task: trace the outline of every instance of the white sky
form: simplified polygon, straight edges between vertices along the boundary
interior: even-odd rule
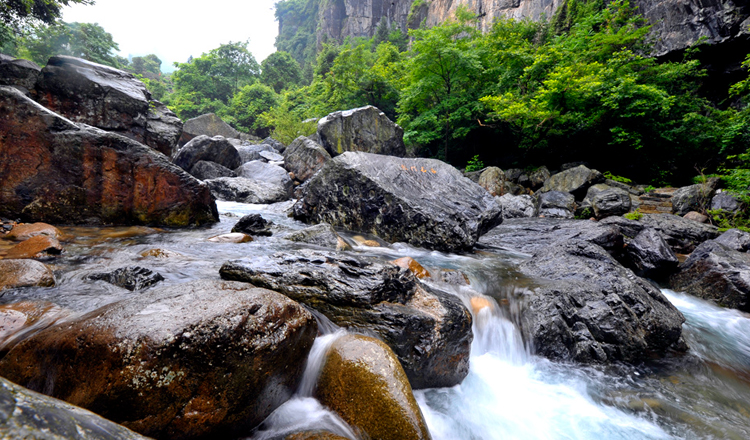
[[[172,62],[186,62],[189,56],[197,57],[225,43],[249,40],[248,48],[259,63],[275,51],[274,44],[279,29],[274,16],[274,4],[277,0],[97,0],[95,5],[75,5],[63,9],[63,21],[97,23],[113,36],[120,48],[119,54],[124,57],[156,54],[162,61],[162,71],[173,71]]]

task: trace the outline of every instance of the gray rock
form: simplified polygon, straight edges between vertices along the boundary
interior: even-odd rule
[[[605,179],[601,173],[595,170],[592,170],[583,165],[579,165],[556,174],[550,177],[539,191],[543,192],[554,191],[567,192],[573,194],[576,200],[583,200],[589,187],[598,183],[602,183]]]
[[[283,153],[286,148],[286,146],[281,142],[271,137],[267,137],[260,143],[262,144],[271,145],[277,152],[282,153]]]
[[[738,252],[748,252],[750,249],[750,234],[738,229],[729,229],[713,241],[724,245]]]
[[[646,228],[654,228],[666,241],[675,253],[687,254],[693,251],[697,245],[707,240],[715,238],[720,234],[715,226],[695,222],[672,214],[644,214],[641,219],[636,221],[614,216],[603,219],[600,223],[616,227],[625,237],[633,238]]]
[[[256,140],[259,138],[243,133],[241,133],[230,126],[214,113],[208,113],[188,120],[184,123],[182,134],[179,140],[179,145],[182,146],[186,144],[195,137],[202,135],[210,137],[219,136],[226,138],[239,139],[243,141]]]
[[[273,231],[270,231],[270,227],[273,223],[265,220],[260,214],[249,214],[244,216],[236,223],[232,229],[232,232],[238,232],[250,235],[259,236],[271,236]]]
[[[629,241],[624,249],[624,258],[626,265],[635,271],[638,275],[656,279],[660,278],[671,273],[676,269],[679,262],[675,254],[661,235],[654,228],[644,228],[633,239]]]
[[[544,183],[551,177],[551,173],[545,166],[541,166],[535,170],[530,173],[527,180],[528,184],[526,186],[535,191],[543,187]]]
[[[348,247],[348,246],[329,223],[321,223],[292,233],[284,237],[286,239],[291,241],[302,242],[332,249],[343,249]]]
[[[630,211],[631,207],[631,199],[629,193],[619,188],[610,188],[596,193],[591,199],[591,205],[595,215],[599,219],[611,216],[617,216],[622,215]]]
[[[558,191],[549,191],[547,192],[539,193],[538,198],[539,207],[538,212],[539,217],[557,218],[570,219],[574,218],[574,214],[576,206],[574,196],[570,193]]]
[[[188,172],[199,161],[211,161],[232,170],[238,167],[242,164],[240,155],[235,147],[225,138],[221,136],[209,137],[205,135],[201,135],[194,138],[180,149],[174,157],[173,162]]]
[[[150,287],[165,279],[162,275],[147,268],[136,266],[126,266],[114,270],[110,272],[90,274],[88,279],[105,281],[109,283],[131,291],[140,290]]]
[[[672,206],[672,213],[682,216],[691,211],[703,212],[708,206],[713,197],[715,190],[715,186],[708,184],[697,184],[680,188],[674,192],[671,200]]]
[[[722,240],[709,240],[699,245],[679,268],[679,272],[670,278],[672,289],[684,291],[689,294],[713,301],[723,306],[750,312],[750,254],[738,251],[722,243],[735,241],[729,237]],[[748,238],[743,237],[743,241]]]
[[[267,161],[272,162],[280,162],[284,160],[284,157],[280,154],[276,152],[272,151],[261,151],[257,154],[259,154],[261,158]]]
[[[733,213],[737,213],[741,208],[741,203],[735,196],[730,193],[719,189],[711,200],[710,207],[711,210],[721,210]]]
[[[151,147],[171,158],[182,129],[182,122],[161,103],[153,99],[143,83],[130,74],[120,70],[73,57],[59,55],[52,57],[42,71],[42,75],[37,84],[38,101],[47,108],[77,122],[81,122],[104,130],[118,133]]]
[[[488,167],[481,174],[477,182],[480,186],[487,190],[492,196],[501,196],[506,193],[505,188],[505,182],[506,180],[505,175],[501,169],[497,167]]]
[[[537,217],[537,199],[529,195],[520,195],[507,194],[495,198],[496,202],[501,206],[504,219],[517,218],[522,218]]]
[[[586,241],[571,240],[552,244],[534,254],[532,258],[520,265],[521,272],[528,276],[548,280],[527,296],[527,311],[522,314],[523,328],[539,354],[548,358],[588,363],[598,363],[619,361],[634,362],[665,354],[671,348],[686,349],[681,337],[681,328],[685,318],[662,294],[659,289],[623,267],[600,247]]]
[[[275,152],[274,148],[270,145],[266,144],[259,144],[255,145],[249,144],[243,144],[236,147],[239,153],[243,164],[249,162],[263,159],[260,153],[263,152]]]
[[[402,157],[407,153],[403,141],[403,129],[393,122],[383,113],[372,105],[359,108],[331,113],[319,121],[317,131],[321,144],[326,150],[333,157],[348,151],[356,151]]]
[[[303,136],[301,136],[296,139],[285,149],[284,153],[285,169],[293,174],[293,179],[299,182],[304,182],[313,176],[316,172],[322,168],[325,163],[331,159],[330,155],[322,146]]]
[[[477,183],[479,182],[479,179],[482,173],[488,169],[488,167],[486,167],[479,170],[467,172],[464,172],[464,176],[474,182]]]
[[[524,170],[516,168],[511,168],[513,169],[508,169],[503,172],[505,172],[506,180],[510,181],[514,183],[519,183],[519,178],[520,180],[521,176],[526,176],[526,180],[528,177],[524,171]]]
[[[222,200],[239,202],[244,203],[267,204],[287,200],[291,197],[286,187],[275,184],[242,177],[220,177],[222,178],[210,179],[205,181],[216,198]]]
[[[259,161],[252,161],[243,164],[242,166],[236,169],[237,175],[261,183],[278,187],[281,191],[285,191],[290,196],[294,188],[293,182],[286,170],[279,166]]]
[[[34,89],[38,80],[41,75],[41,67],[31,61],[23,59],[18,59],[8,56],[0,54],[0,85],[14,86],[27,95]]]
[[[596,244],[612,253],[618,253],[623,247],[623,237],[617,228],[598,222],[590,220],[579,220],[544,218],[517,218],[505,220],[503,224],[493,229],[481,237],[478,244],[484,247],[503,249],[531,254],[541,250],[558,241],[568,241],[572,239],[584,240]]]
[[[461,172],[445,163],[434,159],[404,159],[367,153],[347,152],[326,163],[320,171],[308,183],[301,198],[294,207],[294,218],[312,223],[326,222],[345,229],[374,234],[390,242],[401,241],[430,249],[453,251],[471,249],[479,236],[502,221],[501,209],[486,191],[463,176]]]
[[[17,385],[5,379],[0,377],[0,431],[5,439],[65,439],[88,440],[147,440],[147,438],[91,412],[57,399],[40,394]]]
[[[470,344],[472,339],[470,314],[457,297],[422,285],[409,270],[394,265],[331,252],[303,250],[294,254],[278,253],[271,256],[225,262],[220,271],[222,278],[249,282],[255,285],[278,291],[317,310],[338,325],[378,335],[397,354],[413,388],[445,387],[459,384],[468,373]]]
[[[209,161],[200,160],[193,165],[189,172],[195,177],[201,180],[215,179],[221,177],[237,177],[237,174],[233,171],[217,163]]]

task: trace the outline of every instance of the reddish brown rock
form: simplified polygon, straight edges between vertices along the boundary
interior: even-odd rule
[[[293,394],[299,384],[307,356],[318,330],[313,316],[297,303],[280,294],[243,283],[207,279],[140,293],[137,297],[106,306],[74,320],[49,327],[16,345],[0,362],[0,375],[18,384],[82,407],[143,434],[160,439],[215,438],[233,438],[252,429]]]
[[[0,358],[2,358],[13,346],[32,334],[54,324],[63,318],[69,316],[69,311],[47,301],[22,301],[22,302],[3,305],[0,306]]]
[[[426,269],[419,263],[411,257],[403,257],[396,260],[390,261],[394,264],[400,267],[410,270],[417,278],[422,279],[430,277],[430,272]]]
[[[299,432],[287,435],[283,440],[347,440],[347,438],[338,435],[330,432],[324,431],[305,431],[303,432]]]
[[[0,291],[4,289],[22,287],[39,286],[46,287],[55,285],[55,280],[54,275],[50,269],[42,263],[37,261],[32,260],[0,259]]]
[[[242,233],[234,232],[211,237],[207,240],[211,242],[222,243],[244,243],[253,241],[252,236]]]
[[[63,234],[55,227],[45,223],[37,222],[39,223],[28,224],[24,223],[15,225],[11,231],[11,232],[6,235],[5,238],[18,241],[24,241],[34,236],[43,235],[56,239],[60,238]]]
[[[172,163],[164,156],[136,142],[121,136],[85,126],[80,126],[42,107],[11,87],[0,87],[0,168],[0,179],[3,183],[0,193],[0,216],[52,223],[75,223],[150,224],[172,226],[196,225],[218,221],[218,214],[214,200],[207,187]]]
[[[22,259],[43,258],[60,254],[63,249],[61,245],[56,239],[43,235],[36,235],[16,245],[6,252],[5,259]]]

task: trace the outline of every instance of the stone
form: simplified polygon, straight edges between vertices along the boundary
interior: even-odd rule
[[[730,238],[723,239],[709,240],[700,244],[679,267],[679,271],[670,278],[670,287],[704,299],[713,301],[722,306],[737,309],[746,312],[750,312],[750,254],[736,250],[725,243],[734,241]]]
[[[0,86],[0,161],[0,179],[3,183],[3,190],[0,194],[0,215],[15,218],[20,217],[29,222],[45,222],[55,224],[84,224],[97,223],[178,226],[199,225],[218,221],[218,212],[209,188],[173,164],[164,156],[130,139],[94,128],[76,124],[40,106],[13,88]]]
[[[683,216],[683,218],[700,223],[707,223],[709,219],[707,216],[702,214],[695,211],[690,211]]]
[[[191,170],[194,165],[199,161],[207,161],[214,162],[227,168],[233,170],[242,164],[240,156],[236,148],[225,138],[221,136],[210,137],[201,135],[194,138],[180,149],[175,155],[173,159],[174,163],[187,171]]]
[[[253,238],[251,236],[244,233],[236,232],[224,234],[212,237],[206,240],[210,242],[221,243],[233,243],[237,244],[249,242],[253,241]]]
[[[626,265],[632,269],[637,275],[658,279],[668,275],[676,269],[679,262],[676,256],[664,238],[654,228],[644,228],[631,240],[627,244],[624,250]]]
[[[573,239],[584,240],[596,244],[611,253],[618,253],[623,247],[623,236],[617,227],[590,220],[580,220],[545,218],[518,218],[507,220],[501,225],[493,229],[481,237],[478,244],[485,248],[507,250],[532,254],[545,248],[558,241],[567,241]]]
[[[7,289],[36,286],[43,287],[51,287],[56,284],[54,274],[50,268],[44,264],[35,260],[23,259],[2,259],[0,262],[0,291]]]
[[[711,200],[710,206],[710,210],[720,210],[729,212],[736,213],[741,210],[741,203],[735,196],[728,192],[722,190],[718,190]]]
[[[224,122],[220,117],[213,113],[208,113],[185,121],[179,141],[179,145],[183,146],[196,137],[203,135],[210,137],[221,136],[225,138],[239,139],[245,141],[255,139],[255,137],[239,132]]]
[[[291,195],[294,188],[293,182],[284,168],[279,166],[260,161],[252,161],[245,163],[235,170],[238,176],[265,183],[274,185]]]
[[[522,218],[537,217],[537,199],[529,195],[522,195],[504,194],[503,196],[495,198],[496,202],[501,206],[504,219],[517,218]]]
[[[738,229],[731,229],[726,231],[714,240],[716,242],[724,245],[738,252],[748,252],[750,249],[750,233],[745,232]]]
[[[0,358],[4,357],[16,344],[38,331],[50,326],[70,315],[70,311],[59,307],[49,301],[22,301],[20,302],[0,305]],[[2,263],[0,259],[0,268]]]
[[[279,153],[283,154],[283,153],[286,148],[286,147],[282,142],[271,137],[266,137],[268,138],[263,139],[261,143],[262,144],[270,145],[271,146]]]
[[[570,193],[557,191],[548,191],[538,194],[538,213],[539,217],[554,218],[570,219],[574,218],[575,207],[576,207],[574,196]]]
[[[160,259],[167,259],[172,258],[181,257],[182,255],[176,252],[165,249],[154,248],[141,252],[140,256],[145,258],[150,257]]]
[[[95,273],[88,276],[89,280],[101,280],[125,289],[131,291],[142,290],[152,286],[165,279],[162,275],[147,268],[136,266],[127,266],[118,268],[110,272],[99,273]]]
[[[285,149],[284,153],[285,169],[294,174],[294,179],[298,182],[304,182],[313,176],[327,162],[331,160],[331,156],[323,147],[306,137],[301,136],[296,139]]]
[[[283,161],[284,159],[283,155],[280,154],[274,151],[261,151],[257,154],[263,159],[270,162],[276,162]]]
[[[356,432],[365,434],[361,437],[376,440],[426,440],[431,438],[428,428],[403,369],[389,347],[377,339],[361,335],[344,335],[335,340],[329,349],[316,386],[315,397],[324,405],[330,408],[352,427]]]
[[[242,217],[232,228],[232,232],[241,232],[249,235],[262,236],[271,236],[270,226],[274,223],[267,221],[259,214],[249,214]]]
[[[13,86],[17,88],[24,94],[29,95],[35,88],[37,82],[41,74],[41,68],[35,63],[31,61],[23,59],[18,59],[8,56],[0,54],[0,85]]]
[[[405,159],[358,152],[347,152],[326,163],[320,171],[306,185],[301,199],[295,204],[293,212],[295,218],[310,223],[325,222],[349,230],[373,234],[389,242],[403,241],[415,246],[445,251],[470,250],[480,235],[502,222],[501,208],[485,190],[464,177],[460,171],[443,162],[433,159]]]
[[[528,182],[526,186],[535,191],[543,187],[544,183],[551,177],[551,174],[547,167],[542,166],[531,172],[528,176]]]
[[[597,192],[591,199],[591,205],[595,216],[599,219],[611,216],[617,216],[625,214],[631,210],[631,199],[629,193],[619,188],[614,188],[610,188]]]
[[[298,432],[285,436],[283,440],[350,440],[345,437],[326,431],[304,431],[302,432]]]
[[[696,211],[703,212],[708,206],[713,197],[715,190],[715,183],[700,184],[692,185],[680,188],[674,192],[671,199],[672,207],[672,213],[682,216],[691,211]]]
[[[329,154],[333,157],[348,151],[354,151],[402,157],[407,154],[403,140],[403,129],[389,119],[385,114],[375,107],[371,106],[331,113],[318,122],[317,132],[321,144]]]
[[[63,249],[62,245],[56,239],[43,235],[37,235],[17,244],[8,250],[5,255],[5,259],[22,259],[47,258],[62,253]]]
[[[173,152],[182,130],[182,123],[176,115],[159,102],[153,99],[143,83],[135,78],[132,74],[110,67],[73,57],[58,55],[50,58],[41,72],[41,76],[37,84],[37,94],[39,102],[48,109],[76,122],[83,123],[105,130],[118,133],[154,149],[169,157]]]
[[[322,223],[291,233],[284,237],[287,240],[306,243],[318,246],[339,250],[351,250],[351,246],[342,239],[331,225],[327,223]]]
[[[604,182],[605,178],[599,171],[590,169],[583,165],[579,165],[551,176],[539,191],[543,192],[556,191],[571,193],[577,201],[583,200],[589,187],[598,183]]]
[[[221,278],[247,282],[280,292],[320,312],[337,325],[370,334],[375,334],[388,344],[398,357],[414,389],[452,386],[460,383],[468,373],[470,345],[472,338],[470,313],[457,297],[421,284],[410,271],[389,263],[383,263],[361,257],[333,252],[304,249],[291,253],[280,252],[266,257],[258,256],[246,259],[225,262],[220,269]]]
[[[412,258],[407,256],[391,261],[394,265],[410,270],[418,279],[430,278],[430,272],[422,266],[422,265]]]
[[[59,400],[26,389],[0,377],[0,424],[4,438],[11,439],[68,439],[91,440],[148,440],[148,439],[124,427],[110,421],[91,412]]]
[[[189,173],[198,179],[202,180],[206,180],[224,177],[237,177],[236,173],[228,168],[215,162],[201,160],[196,162],[189,171]]]
[[[501,169],[497,167],[488,167],[482,173],[479,178],[477,183],[486,190],[493,196],[501,196],[505,194],[505,175]]]
[[[44,235],[56,239],[61,238],[62,234],[56,227],[45,223],[37,222],[39,223],[25,224],[23,223],[14,225],[13,228],[4,238],[17,241],[23,241],[38,235]]]
[[[0,362],[0,375],[20,385],[82,407],[142,434],[159,439],[216,438],[236,437],[246,433],[292,396],[300,381],[306,358],[317,333],[317,325],[311,314],[295,302],[280,294],[246,284],[216,280],[200,280],[142,292],[136,297],[105,306],[74,320],[54,325],[31,336],[14,347]]]
[[[639,221],[633,221],[620,217],[610,217],[603,219],[601,223],[617,227],[625,237],[634,237],[643,229],[649,227],[654,228],[666,241],[675,253],[687,254],[693,251],[697,245],[707,240],[716,238],[720,234],[715,226],[699,223],[674,215],[666,214],[644,214]]]
[[[216,198],[222,200],[239,202],[243,203],[268,204],[288,200],[290,195],[286,187],[278,185],[273,182],[269,182],[241,177],[220,177],[222,178],[210,179],[205,181]]]
[[[241,158],[241,163],[245,163],[253,161],[262,160],[263,158],[261,154],[263,152],[274,152],[275,150],[271,145],[265,144],[243,144],[239,146],[235,146]]]
[[[585,241],[573,239],[554,243],[537,252],[528,260],[520,265],[521,273],[542,281],[526,298],[526,311],[522,313],[523,330],[539,354],[550,359],[573,361],[584,363],[638,362],[656,356],[662,356],[670,349],[686,350],[681,334],[684,317],[662,294],[658,288],[624,268],[599,246]]]

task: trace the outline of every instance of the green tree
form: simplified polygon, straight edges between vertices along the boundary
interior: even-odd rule
[[[5,0],[0,3],[0,22],[16,27],[29,22],[38,21],[47,24],[53,24],[60,17],[62,7],[72,4],[93,4],[94,0]]]
[[[278,95],[267,85],[259,83],[255,83],[243,87],[233,98],[230,106],[226,111],[227,115],[231,117],[236,128],[245,132],[254,132],[260,136],[265,137],[269,135],[271,129],[260,116],[263,113],[268,111],[273,107],[278,105],[280,100]]]
[[[24,37],[19,42],[19,55],[32,60],[43,66],[52,55],[68,55],[115,67],[121,67],[118,58],[114,52],[120,49],[118,45],[114,40],[112,36],[96,23],[71,23],[61,22],[52,26],[40,25],[36,26]]]
[[[159,76],[161,73],[161,67],[162,61],[154,54],[147,54],[149,55],[132,57],[128,71],[129,70],[134,73],[146,76]]]
[[[264,84],[274,89],[277,94],[286,88],[300,85],[302,77],[302,72],[299,64],[288,52],[278,51],[268,56],[261,64],[261,70],[260,81]]]

